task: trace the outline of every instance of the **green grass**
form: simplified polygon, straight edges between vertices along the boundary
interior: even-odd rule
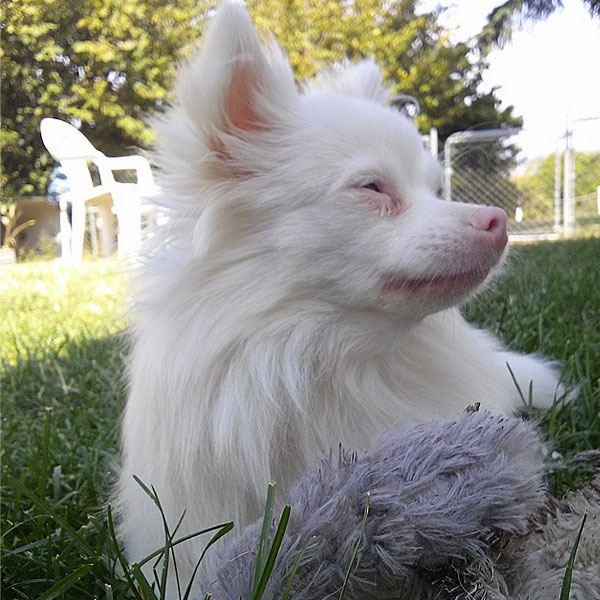
[[[467,306],[464,311],[467,318],[497,333],[511,349],[527,352],[537,352],[563,361],[563,381],[581,385],[578,402],[565,406],[557,406],[544,417],[543,426],[554,450],[567,457],[588,449],[600,448],[600,238],[586,239],[513,247],[507,271],[492,288]],[[552,490],[558,495],[581,482],[581,469],[561,469],[552,480]]]
[[[74,270],[62,268],[56,263],[30,263],[0,269],[0,292],[2,367],[2,597],[9,599],[48,599],[125,598],[130,587],[117,568],[118,559],[104,507],[112,477],[112,462],[118,447],[119,416],[125,399],[122,372],[126,353],[124,308],[127,277],[113,261],[97,261]],[[541,423],[554,448],[566,457],[587,449],[600,448],[600,238],[515,247],[509,269],[492,289],[466,307],[467,317],[498,333],[512,349],[540,352],[564,361],[565,380],[577,381],[581,386],[579,402],[553,410]],[[553,490],[559,494],[582,483],[582,473],[563,468],[553,478]]]
[[[106,524],[101,511],[106,499],[112,459],[117,449],[119,415],[123,405],[124,391],[121,377],[125,347],[122,334],[126,325],[122,315],[126,279],[113,262],[90,263],[78,270],[63,269],[56,263],[30,263],[0,270],[0,292],[2,367],[2,533],[3,566],[2,598],[37,598],[68,575],[80,573],[81,577],[61,598],[107,597],[103,582],[110,583],[112,566],[104,560],[107,544]]]

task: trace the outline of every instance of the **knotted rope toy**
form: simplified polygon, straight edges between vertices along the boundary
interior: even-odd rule
[[[588,513],[572,578],[571,600],[600,600],[600,481],[559,503],[550,501],[546,492],[543,445],[533,425],[516,418],[505,418],[471,409],[454,422],[434,422],[406,427],[380,435],[369,451],[358,455],[340,451],[339,458],[326,461],[317,470],[304,476],[290,492],[291,517],[263,598],[280,600],[292,576],[289,599],[318,600],[338,597],[359,541],[351,574],[346,581],[345,600],[400,598],[404,599],[558,600],[566,564],[584,513]],[[262,522],[255,522],[235,538],[231,533],[220,549],[219,570],[210,590],[215,600],[250,599]]]

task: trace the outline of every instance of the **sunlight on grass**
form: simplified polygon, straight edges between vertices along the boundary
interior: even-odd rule
[[[3,326],[0,332],[0,341],[3,359],[13,363],[18,355],[41,356],[50,351],[60,351],[61,342],[67,339],[74,340],[83,337],[101,337],[123,331],[126,323],[124,314],[128,271],[114,260],[88,263],[76,269],[68,267],[57,261],[26,263],[0,269],[0,308],[3,318]]]

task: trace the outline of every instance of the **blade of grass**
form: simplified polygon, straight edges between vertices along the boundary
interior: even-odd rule
[[[201,555],[196,564],[185,591],[183,598],[183,600],[188,600],[189,596],[191,592],[193,582],[196,576],[198,570],[209,548],[221,538],[234,528],[234,524],[235,523],[231,522],[226,524],[213,536],[204,549]]]
[[[46,479],[49,468],[49,451],[51,427],[51,408],[46,406],[45,413],[43,435],[42,440],[40,468],[38,472],[38,482],[37,495],[41,498],[45,498],[47,483]]]
[[[587,517],[587,513],[585,513],[573,547],[571,551],[568,563],[565,572],[561,589],[559,600],[569,600],[574,566],[577,550],[585,524]]]
[[[69,534],[80,550],[85,552],[89,556],[94,556],[94,551],[79,533],[58,513],[52,510],[50,506],[45,501],[40,499],[35,492],[32,491],[8,471],[3,475],[8,478],[12,486],[18,489],[21,493],[29,498],[37,507],[41,514],[45,515],[57,522],[60,527]]]
[[[152,500],[158,508],[161,515],[165,534],[165,544],[163,548],[158,550],[145,558],[137,564],[141,566],[156,557],[158,557],[155,568],[162,559],[163,563],[159,581],[157,580],[159,588],[161,600],[165,597],[169,564],[168,556],[171,555],[173,560],[173,566],[178,592],[178,597],[182,598],[181,584],[177,567],[174,549],[176,545],[205,533],[218,529],[217,533],[213,536],[204,549],[195,567],[192,575],[186,587],[183,597],[186,600],[191,592],[192,585],[198,569],[208,549],[219,539],[233,528],[233,523],[226,523],[187,535],[175,541],[172,540],[181,525],[185,514],[181,516],[172,533],[170,532],[165,514],[161,503],[157,493],[154,487],[149,487],[141,481],[138,476],[133,475],[134,479],[142,489]]]
[[[359,536],[355,544],[351,558],[340,593],[338,600],[342,600],[345,594],[351,573],[356,561],[359,549],[363,538],[369,511],[371,492],[367,492],[365,506]]]
[[[292,570],[286,584],[281,600],[288,600],[291,589],[296,573],[306,549],[311,540],[315,538],[313,536],[307,539],[303,544],[293,565]]]
[[[134,473],[133,477],[136,482],[150,498],[158,508],[161,516],[165,538],[165,542],[162,554],[158,556],[157,561],[153,570],[156,577],[156,568],[162,559],[162,565],[160,577],[160,581],[157,580],[161,600],[165,598],[169,568],[170,557],[172,557],[173,565],[173,569],[178,590],[178,596],[181,597],[181,587],[178,569],[172,541],[175,534],[182,522],[186,513],[182,514],[176,525],[175,530],[171,534],[163,508],[157,493],[153,486],[149,487],[137,476]]]
[[[252,596],[252,600],[261,600],[267,585],[268,581],[273,569],[288,524],[291,511],[291,507],[287,504],[283,509],[273,540],[269,553],[265,562],[264,567],[256,591]]]
[[[532,409],[533,405],[533,380],[529,380],[528,392],[528,396],[527,407]]]
[[[80,579],[89,573],[93,566],[92,564],[87,564],[80,567],[61,580],[57,582],[43,594],[39,598],[38,600],[53,600],[64,594],[68,590],[74,586]]]
[[[165,541],[163,551],[162,558],[159,557],[153,570],[156,579],[156,567],[162,559],[162,565],[160,576],[160,580],[156,580],[160,595],[160,600],[164,600],[166,592],[169,568],[170,559],[172,556],[173,562],[173,567],[178,593],[178,597],[181,597],[181,588],[179,575],[176,562],[176,558],[173,550],[172,539],[173,535],[170,531],[166,516],[156,490],[153,486],[149,487],[143,483],[141,479],[135,475],[133,475],[135,481],[152,500],[157,507],[161,516]],[[177,524],[178,529],[183,519],[184,515],[182,515]]]
[[[553,402],[553,404],[548,413],[548,426],[547,424],[548,438],[552,441],[555,437],[556,433],[558,412],[558,407],[557,402]]]
[[[258,585],[262,575],[265,559],[265,552],[272,525],[274,500],[275,500],[275,483],[268,483],[267,495],[261,532],[256,558],[255,569],[252,591],[252,597],[254,598],[257,592]]]
[[[143,598],[145,600],[159,600],[152,586],[148,582],[148,581],[141,570],[139,564],[133,564],[131,567],[131,572],[142,592]]]
[[[517,390],[522,402],[526,408],[528,404],[519,385],[512,369],[509,363],[507,362],[505,363],[508,369],[513,382]]]
[[[131,575],[128,563],[120,548],[118,543],[114,525],[114,521],[112,515],[112,509],[109,504],[107,507],[107,517],[110,537],[114,546],[114,551],[117,555],[117,559],[121,567],[130,589],[134,594],[138,600],[143,600],[143,597],[140,595]]]
[[[500,336],[504,323],[505,318],[507,313],[508,305],[508,299],[505,299],[502,305],[500,317],[499,317],[495,330],[496,335]]]
[[[174,547],[189,540],[204,534],[220,529],[228,524],[227,522],[222,524],[216,525],[209,528],[197,531],[186,535],[172,542],[171,547]],[[152,560],[163,553],[165,549],[161,547],[150,554],[137,563],[141,566]]]

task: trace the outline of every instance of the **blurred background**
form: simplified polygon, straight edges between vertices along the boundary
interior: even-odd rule
[[[470,0],[464,1],[398,0],[248,0],[248,9],[261,32],[272,32],[289,55],[298,81],[314,75],[320,68],[341,61],[375,57],[398,98],[414,97],[409,110],[430,149],[445,165],[446,196],[462,201],[496,204],[508,210],[511,235],[548,238],[569,236],[577,232],[597,232],[600,225],[600,84],[593,65],[600,54],[600,6],[596,0]],[[137,154],[152,147],[153,132],[146,119],[169,104],[177,63],[194,48],[217,2],[198,0],[91,0],[6,0],[2,7],[2,163],[2,243],[23,259],[61,254],[60,193],[63,197],[63,257],[77,189],[59,169],[56,154],[50,155],[39,133],[43,118],[57,118],[77,128],[101,155],[118,156]],[[85,255],[107,253],[101,239],[109,218],[100,205],[86,198]],[[113,205],[109,236],[115,237],[111,252],[119,249],[118,232],[124,220]],[[120,168],[116,181],[137,183],[135,171]],[[91,185],[105,184],[93,162],[89,161]],[[144,227],[144,217],[138,217],[136,227]]]

